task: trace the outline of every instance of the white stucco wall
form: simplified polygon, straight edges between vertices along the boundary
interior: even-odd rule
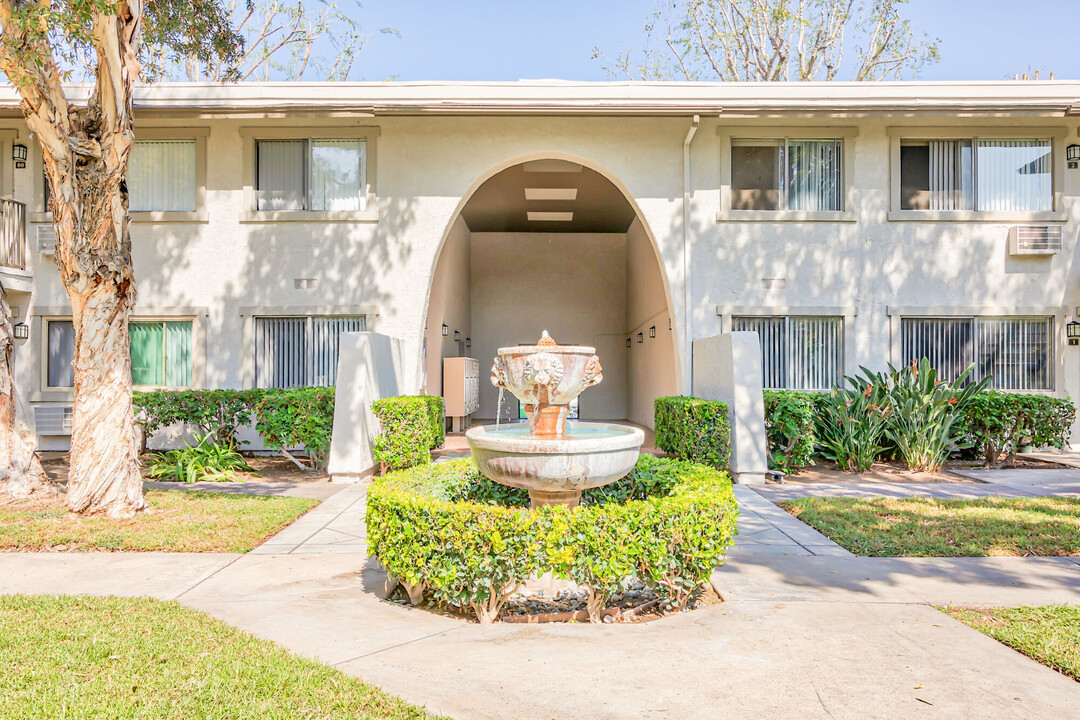
[[[253,383],[251,317],[260,310],[365,312],[370,330],[401,339],[406,391],[420,390],[423,329],[429,318],[428,296],[444,239],[460,262],[459,233],[449,231],[473,188],[501,169],[530,158],[559,157],[582,162],[606,175],[627,194],[656,245],[670,297],[674,344],[685,355],[689,346],[683,332],[682,144],[690,117],[360,116],[315,117],[307,110],[275,117],[156,113],[140,115],[139,127],[207,128],[207,222],[135,224],[132,234],[138,292],[137,315],[183,310],[197,317],[197,361],[202,367],[201,383],[215,387],[242,387]],[[900,116],[833,117],[830,112],[797,118],[759,117],[749,109],[739,118],[704,116],[691,148],[690,220],[691,316],[694,339],[720,334],[740,308],[823,308],[855,312],[846,329],[846,371],[882,366],[899,348],[887,307],[1037,309],[1058,314],[1056,395],[1080,393],[1080,350],[1064,346],[1064,320],[1080,302],[1080,264],[1076,263],[1080,230],[1080,171],[1066,170],[1063,177],[1064,251],[1046,259],[1017,259],[1006,254],[1008,222],[898,222],[889,220],[889,128],[897,126],[953,126],[960,137],[972,126],[1014,128],[1054,126],[1071,142],[1077,142],[1077,117],[964,117],[911,113]],[[242,222],[243,127],[303,128],[318,126],[378,127],[376,193],[377,222]],[[854,128],[844,152],[853,153],[853,218],[843,222],[718,222],[722,184],[718,128],[736,125]],[[17,380],[30,403],[70,402],[70,393],[41,387],[42,315],[62,314],[68,303],[51,258],[30,253],[34,295],[12,297],[24,317],[30,307],[31,338],[17,343]],[[619,302],[605,263],[581,263],[592,275],[575,279],[575,287],[603,285],[624,317],[619,328],[612,319],[610,349],[595,338],[611,386],[636,368],[623,356],[626,333],[639,318],[626,293],[639,281],[624,278]],[[15,198],[34,206],[36,162],[16,171],[6,160],[0,178],[11,177]],[[590,391],[585,407],[641,421],[651,412],[633,398],[625,409],[606,404],[601,387]],[[487,362],[499,340],[481,346],[475,283],[470,300],[473,355]],[[545,324],[542,316],[513,330],[514,341],[534,336]],[[21,122],[0,119],[0,129],[13,130],[38,153]],[[764,277],[785,278],[785,289],[763,290]],[[315,289],[296,290],[293,278],[317,278]],[[644,398],[656,373],[631,381],[646,390],[633,397]],[[477,235],[472,236],[470,277],[476,277]],[[569,329],[566,338],[585,340],[588,328]],[[668,324],[660,318],[657,348]],[[689,392],[689,378],[671,391]],[[3,157],[10,157],[10,140],[3,140]],[[493,413],[489,392],[483,414]]]
[[[626,417],[627,352],[625,345],[627,277],[626,236],[622,234],[532,233],[472,233],[471,262],[473,353],[482,363],[479,418],[495,418],[498,390],[485,380],[491,361],[500,346],[535,343],[545,328],[559,343],[595,346],[603,368],[603,381],[580,396],[581,419],[621,419]],[[507,395],[503,415],[516,409],[517,400]]]
[[[661,273],[653,247],[640,221],[636,219],[627,231],[627,335],[631,340],[628,356],[627,418],[636,423],[652,428],[654,424],[654,400],[661,396],[678,394],[674,324],[669,322],[671,315]],[[650,328],[656,326],[656,338],[649,337]],[[637,333],[644,335],[641,344],[636,341]]]
[[[466,339],[471,336],[470,232],[463,219],[459,217],[453,222],[439,259],[431,287],[425,335],[426,341],[426,393],[434,395],[442,394],[442,358],[465,356],[472,351],[465,348]],[[445,323],[449,333],[443,337],[441,329]],[[460,334],[460,340],[454,341],[455,330]]]

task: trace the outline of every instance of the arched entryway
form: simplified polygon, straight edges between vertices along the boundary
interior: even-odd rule
[[[560,343],[596,346],[604,371],[604,381],[579,399],[581,420],[627,420],[651,427],[653,399],[678,392],[680,386],[678,352],[669,287],[649,228],[629,195],[602,169],[572,157],[536,157],[507,163],[486,173],[466,195],[447,228],[433,272],[428,299],[423,363],[427,393],[443,394],[443,358],[467,356],[480,360],[480,407],[473,421],[493,420],[498,410],[497,390],[486,381],[492,359],[500,346],[535,342],[544,329]],[[503,420],[518,416],[516,399],[507,397],[501,410]]]

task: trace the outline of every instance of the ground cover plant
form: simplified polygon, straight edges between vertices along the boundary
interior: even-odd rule
[[[216,443],[211,435],[196,436],[196,444],[182,449],[151,454],[143,476],[160,481],[192,483],[202,481],[226,482],[242,480],[241,473],[253,474],[255,471],[233,445]]]
[[[1080,499],[1058,498],[1007,498],[992,497],[977,499],[883,498],[804,498],[784,503],[780,506],[858,556],[894,556],[954,557],[963,556],[1080,556]]]
[[[148,508],[131,519],[115,520],[100,516],[78,517],[69,515],[65,508],[56,503],[18,502],[0,507],[0,551],[68,550],[77,551],[248,552],[317,504],[316,500],[292,497],[269,497],[172,490],[152,490],[145,493]]]
[[[551,507],[526,510],[527,494],[495,484],[480,473],[471,458],[415,467],[376,479],[368,494],[367,523],[370,552],[395,580],[405,586],[414,602],[426,591],[435,601],[472,611],[481,622],[494,622],[509,596],[529,578],[549,572],[589,589],[589,617],[596,622],[609,598],[637,578],[673,609],[682,609],[719,563],[736,532],[738,509],[728,475],[700,464],[645,456],[630,475],[607,488],[586,491],[579,508]]]
[[[956,619],[1041,663],[1080,682],[1080,606],[1065,606],[1027,606],[1004,608],[966,608],[952,607],[938,608]]]
[[[371,718],[378,720],[415,720],[432,717],[423,710],[330,667],[296,656],[279,646],[229,626],[205,614],[174,603],[148,599],[7,596],[0,599],[0,715],[7,720],[47,718],[107,718],[121,720],[141,718],[228,718],[232,720],[266,720]]]

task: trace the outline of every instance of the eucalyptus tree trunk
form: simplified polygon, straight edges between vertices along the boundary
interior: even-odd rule
[[[36,47],[37,54],[50,62],[22,66],[10,58],[0,58],[0,69],[7,73],[20,93],[25,120],[41,144],[56,235],[56,262],[70,301],[75,335],[74,372],[74,400],[67,504],[70,511],[105,514],[115,518],[129,517],[145,506],[138,463],[138,446],[133,418],[128,317],[136,299],[129,232],[128,199],[124,179],[133,142],[132,91],[140,70],[137,52],[143,2],[129,0],[111,8],[111,12],[94,11],[92,43],[97,56],[95,89],[85,106],[72,105],[65,97],[57,68],[47,47]],[[9,27],[3,12],[12,0],[0,0],[0,24]]]
[[[4,288],[0,283],[0,499],[23,499],[35,494],[44,494],[53,492],[35,452],[35,436],[22,415],[15,388],[13,366],[14,333],[10,319],[11,315]]]

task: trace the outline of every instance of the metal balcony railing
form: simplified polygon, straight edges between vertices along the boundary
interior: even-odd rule
[[[23,203],[0,197],[0,266],[9,268],[26,269],[26,207]]]

